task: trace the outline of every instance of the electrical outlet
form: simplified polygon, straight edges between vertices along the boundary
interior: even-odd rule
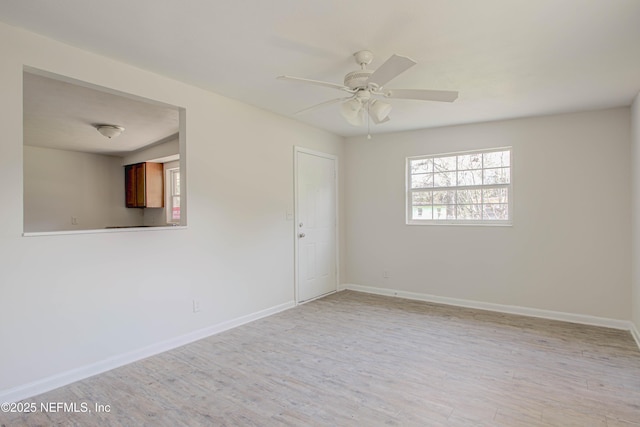
[[[193,313],[197,313],[201,311],[200,303],[198,300],[194,299],[192,302]]]
[[[72,216],[71,219],[71,225],[77,225],[79,224],[78,219],[77,217]]]
[[[383,270],[382,274],[383,278],[389,278],[390,276],[390,274],[388,270]]]

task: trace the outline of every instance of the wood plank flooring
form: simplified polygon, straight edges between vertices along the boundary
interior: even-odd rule
[[[50,402],[85,403],[93,411],[95,404],[110,405],[109,413],[38,412],[26,415],[0,413],[0,425],[121,426],[495,426],[640,426],[640,353],[629,332],[344,291],[197,342],[24,401],[38,404]]]

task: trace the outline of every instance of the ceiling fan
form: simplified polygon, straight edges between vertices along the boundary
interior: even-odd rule
[[[276,78],[284,80],[328,87],[347,92],[348,96],[334,99],[306,108],[295,113],[296,114],[304,113],[322,107],[342,102],[341,113],[348,123],[357,126],[363,125],[366,118],[370,118],[374,123],[379,124],[389,121],[390,104],[381,100],[381,98],[409,99],[429,101],[452,102],[458,98],[458,91],[427,90],[421,89],[389,89],[383,88],[387,83],[411,67],[417,65],[415,61],[403,56],[393,55],[376,70],[372,70],[365,68],[373,61],[373,53],[367,50],[354,53],[354,59],[361,69],[349,73],[345,76],[343,85],[327,82],[283,75]]]

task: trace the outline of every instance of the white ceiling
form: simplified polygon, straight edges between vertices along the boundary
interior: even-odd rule
[[[393,99],[392,121],[376,126],[372,132],[384,132],[629,105],[640,89],[640,1],[636,0],[315,0],[192,0],[183,2],[164,0],[111,0],[107,2],[80,0],[1,0],[0,21],[145,68],[287,116],[300,109],[340,96],[341,92],[328,88],[303,85],[274,79],[282,74],[341,83],[345,74],[358,68],[350,55],[365,48],[377,55],[369,68],[375,68],[393,53],[411,57],[419,63],[389,84],[387,88],[409,88],[459,90],[460,98],[452,104]],[[294,118],[343,136],[366,134],[366,128],[356,128],[344,122],[335,104]]]

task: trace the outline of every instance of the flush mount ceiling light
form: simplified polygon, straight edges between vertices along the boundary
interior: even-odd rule
[[[114,125],[96,125],[96,127],[97,131],[105,137],[110,139],[114,138],[118,136],[125,130],[123,127]]]

